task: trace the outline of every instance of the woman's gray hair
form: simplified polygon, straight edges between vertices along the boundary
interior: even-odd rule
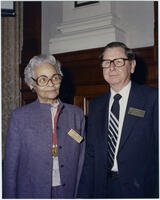
[[[54,67],[56,68],[56,72],[62,76],[63,76],[63,74],[61,70],[61,65],[59,61],[57,60],[56,59],[54,56],[50,55],[38,55],[40,56],[35,56],[32,58],[31,59],[28,64],[25,68],[24,73],[24,79],[26,83],[28,86],[32,85],[33,82],[32,77],[34,77],[34,69],[38,66],[42,64],[50,64]]]

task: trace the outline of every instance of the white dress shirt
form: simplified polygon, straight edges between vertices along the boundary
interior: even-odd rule
[[[130,81],[127,86],[126,86],[119,92],[117,93],[120,94],[122,96],[120,100],[119,101],[120,108],[119,119],[119,120],[118,137],[115,151],[115,155],[114,162],[113,166],[112,171],[118,171],[117,156],[117,154],[120,142],[121,135],[123,124],[125,114],[126,110],[126,108],[128,100],[130,90],[131,86],[131,81]],[[113,103],[115,94],[117,94],[112,88],[111,90],[111,95],[109,103],[109,115],[108,119],[110,120],[110,115],[111,107]]]

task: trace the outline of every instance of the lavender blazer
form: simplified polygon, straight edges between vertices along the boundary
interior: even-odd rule
[[[52,170],[53,163],[51,154],[52,142],[52,126],[50,106],[49,104],[43,104],[36,100],[35,102],[16,109],[12,112],[6,139],[4,163],[3,184],[3,198],[51,198]],[[85,124],[85,118],[81,109],[73,105],[62,103],[59,99],[60,107],[56,127],[60,173],[62,188],[61,195],[65,198],[75,198],[76,195],[84,159],[85,146],[85,134],[84,130]],[[84,139],[80,144],[78,143],[67,134],[71,128],[80,134]]]

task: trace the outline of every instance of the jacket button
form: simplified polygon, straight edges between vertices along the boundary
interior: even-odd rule
[[[59,146],[59,149],[62,149],[62,146]]]
[[[61,167],[62,168],[65,166],[62,164]]]
[[[63,188],[66,184],[62,184]]]

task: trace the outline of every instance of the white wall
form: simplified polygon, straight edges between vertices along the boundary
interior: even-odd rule
[[[101,47],[105,46],[109,42],[113,40],[120,40],[125,42],[130,48],[134,48],[150,46],[154,45],[154,5],[153,1],[102,1],[97,4],[88,5],[84,7],[74,8],[74,1],[42,1],[42,53],[60,53],[85,49]],[[90,27],[90,32],[94,28],[97,32],[97,40],[95,37],[96,32],[94,32],[94,38],[86,30],[86,26],[87,22]],[[111,17],[111,24],[104,24],[104,15],[107,20]],[[106,31],[102,33],[102,28],[103,26],[107,27]],[[101,21],[96,21],[97,17],[101,17]],[[95,22],[95,27],[93,26],[92,22]],[[84,27],[85,31],[82,31]]]
[[[153,1],[129,1],[121,2],[117,1],[115,10],[118,14],[121,20],[122,25],[122,29],[125,30],[126,34],[126,43],[132,48],[143,47],[150,46],[154,45],[154,5]]]
[[[42,53],[48,53],[49,51],[49,42],[50,38],[53,38],[57,32],[57,26],[59,26],[62,21],[63,12],[62,1],[43,1],[42,4],[42,42]]]

